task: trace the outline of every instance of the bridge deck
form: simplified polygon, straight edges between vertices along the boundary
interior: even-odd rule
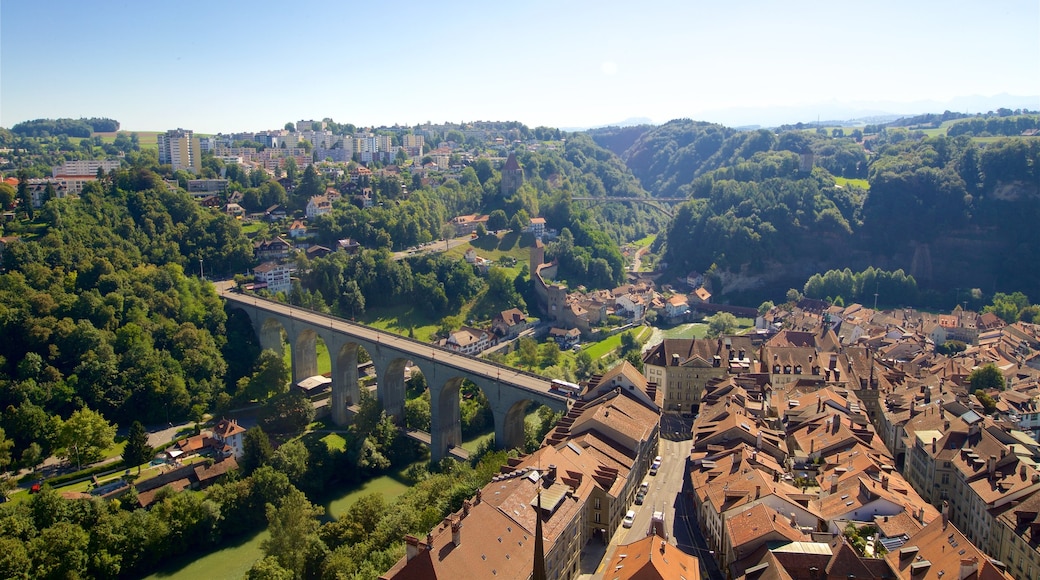
[[[567,398],[550,391],[551,381],[547,378],[455,352],[433,345],[324,314],[236,292],[232,281],[215,283],[218,294],[227,301],[256,308],[321,328],[325,328],[375,344],[382,344],[394,349],[413,354],[419,360],[431,360],[437,364],[454,368],[488,380],[496,381],[539,394],[544,397],[566,402]]]

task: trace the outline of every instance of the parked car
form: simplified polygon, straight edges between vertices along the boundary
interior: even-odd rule
[[[641,505],[644,503],[645,497],[645,493],[641,492],[638,492],[635,498],[635,504],[637,505]]]
[[[624,528],[630,528],[634,525],[635,511],[630,509],[626,514],[623,520],[622,524]]]

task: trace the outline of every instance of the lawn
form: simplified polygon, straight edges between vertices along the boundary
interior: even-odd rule
[[[869,182],[865,179],[837,177],[836,175],[835,180],[836,184],[843,187],[848,186],[857,187],[865,190],[869,190]]]
[[[516,266],[505,267],[512,278],[517,275],[524,264],[528,263],[530,256],[530,248],[533,243],[533,237],[529,234],[519,234],[511,232],[489,235],[464,243],[445,252],[449,256],[461,259],[469,248],[474,248],[479,256],[487,259],[498,264],[507,256],[516,259]]]
[[[664,338],[693,338],[702,339],[707,335],[708,325],[704,323],[689,323],[679,325],[663,331]]]
[[[388,307],[374,307],[366,309],[365,313],[358,321],[369,326],[406,336],[410,335],[409,330],[413,331],[416,339],[421,340],[430,340],[440,327],[440,318],[431,317],[428,313],[410,304],[403,304],[398,306]]]
[[[141,148],[158,148],[157,139],[157,135],[164,132],[152,131],[121,131],[117,132],[94,133],[94,136],[100,136],[104,143],[113,143],[118,133],[126,134],[129,137],[131,133],[137,133],[139,142]]]
[[[595,360],[605,357],[620,349],[621,345],[621,337],[623,333],[618,333],[590,346],[584,350]],[[647,340],[652,334],[652,328],[645,326],[640,326],[638,329],[638,338],[641,342]]]

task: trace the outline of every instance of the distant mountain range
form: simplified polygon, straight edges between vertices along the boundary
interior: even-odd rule
[[[926,100],[907,102],[883,101],[853,101],[845,102],[833,101],[821,103],[780,107],[738,107],[707,110],[688,115],[690,119],[719,123],[733,128],[750,129],[800,123],[809,124],[819,122],[831,125],[846,125],[882,123],[903,117],[929,113],[940,113],[947,110],[964,113],[983,113],[1001,108],[1040,110],[1040,95],[1019,96],[1003,93],[991,96],[976,95],[957,97],[948,101]],[[579,131],[610,126],[623,127],[650,124],[663,124],[671,119],[652,120],[646,117],[632,117],[619,122],[603,124],[591,127],[569,127],[560,129],[568,131]]]

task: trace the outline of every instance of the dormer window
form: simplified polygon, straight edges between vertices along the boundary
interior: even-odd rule
[[[802,366],[800,365],[796,365],[794,371],[795,374],[802,374]]]
[[[792,370],[790,365],[785,365],[783,371],[784,374],[791,374],[791,370]]]
[[[776,364],[773,367],[773,372],[774,374],[778,374],[781,372],[780,365]]]

